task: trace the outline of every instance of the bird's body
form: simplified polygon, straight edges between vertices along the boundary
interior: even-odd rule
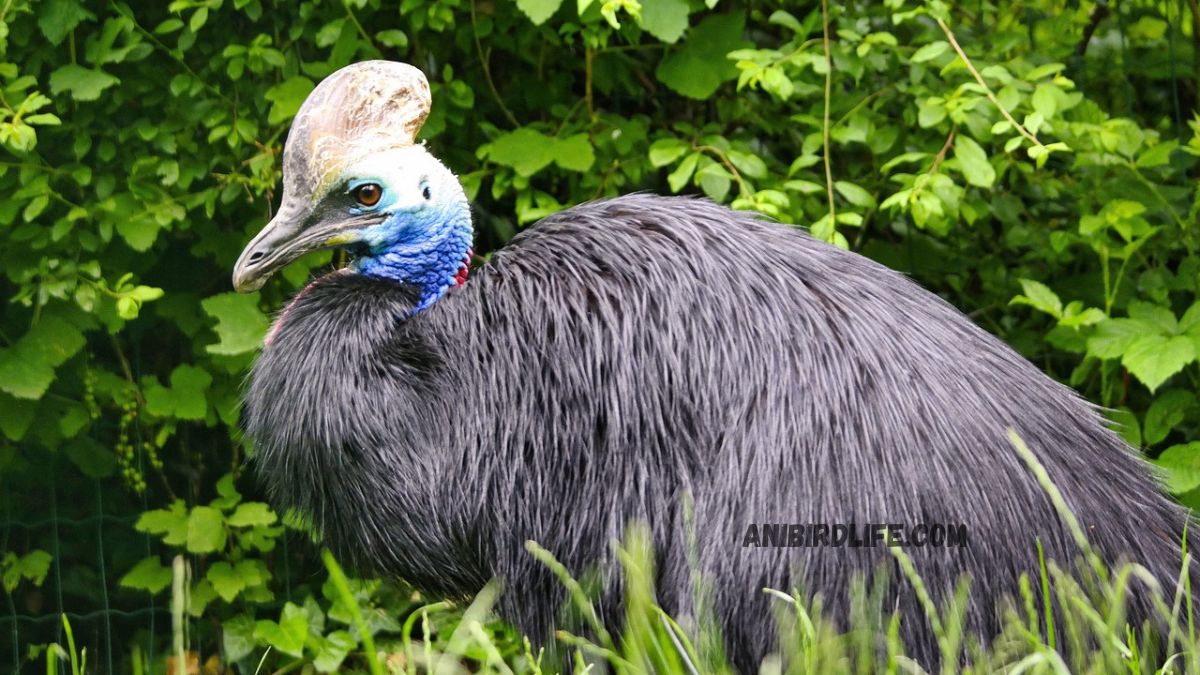
[[[968,625],[985,638],[996,633],[999,597],[1016,592],[1019,574],[1037,575],[1036,537],[1052,558],[1069,561],[1079,553],[1045,493],[1006,439],[1011,426],[1029,443],[1100,552],[1112,562],[1122,555],[1146,565],[1169,588],[1179,571],[1184,512],[1162,495],[1143,464],[1087,404],[939,298],[881,265],[789,229],[697,199],[632,196],[570,208],[523,232],[465,281],[425,307],[418,286],[370,274],[339,272],[318,279],[283,312],[253,372],[247,396],[247,431],[256,443],[258,469],[276,506],[303,511],[341,556],[438,594],[469,596],[495,576],[506,582],[500,612],[536,638],[546,638],[566,594],[549,570],[526,552],[526,539],[541,543],[578,575],[594,563],[611,572],[612,547],[632,519],[649,524],[658,558],[658,600],[669,612],[693,612],[694,570],[707,578],[712,606],[736,667],[750,672],[775,643],[773,615],[762,587],[823,593],[833,617],[845,622],[850,577],[887,565],[910,649],[922,660],[935,659],[936,641],[886,547],[742,547],[750,523],[962,523],[970,534],[967,546],[905,549],[937,598],[944,598],[962,573],[974,578]],[[620,614],[619,593],[611,589],[601,609],[611,620]],[[1145,619],[1149,605],[1135,596],[1130,618]],[[688,541],[695,536],[697,571],[689,561]]]

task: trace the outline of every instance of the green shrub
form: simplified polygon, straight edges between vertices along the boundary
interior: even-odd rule
[[[1195,169],[1200,149],[1195,8],[1172,2],[864,2],[813,4],[703,0],[351,0],[329,3],[270,0],[184,0],[156,3],[8,0],[0,9],[0,285],[9,301],[0,308],[0,474],[6,506],[0,565],[9,602],[0,624],[15,640],[0,649],[1,666],[27,658],[27,646],[62,641],[56,611],[76,612],[76,634],[98,668],[162,667],[171,645],[167,615],[175,554],[186,556],[190,650],[254,671],[269,644],[265,667],[336,668],[359,644],[351,612],[311,547],[254,498],[238,424],[240,384],[276,309],[312,275],[329,268],[330,253],[310,255],[254,295],[233,295],[228,276],[235,256],[278,203],[279,157],[290,118],[319,78],[357,59],[408,60],[428,72],[435,105],[421,136],[460,175],[477,207],[477,251],[486,255],[536,219],[574,203],[636,190],[697,193],[804,228],[916,277],[1112,415],[1128,440],[1167,470],[1169,489],[1189,505],[1200,504],[1199,436],[1200,280]],[[415,635],[432,614],[428,648],[463,653],[447,632],[467,624],[399,586],[352,579],[347,586],[373,631]],[[536,660],[504,626],[479,623],[466,630],[494,632],[502,660]]]

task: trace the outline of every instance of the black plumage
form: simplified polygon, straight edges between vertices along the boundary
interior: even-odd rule
[[[1037,574],[1036,536],[1052,559],[1070,560],[1079,553],[1048,499],[1005,436],[1011,426],[1030,444],[1105,559],[1142,562],[1169,589],[1179,573],[1184,511],[1162,494],[1143,463],[1105,424],[1095,409],[940,299],[894,271],[791,229],[697,199],[630,196],[571,208],[530,227],[431,307],[410,317],[418,291],[401,283],[339,271],[316,280],[281,315],[248,383],[246,425],[257,449],[256,465],[275,505],[304,512],[341,557],[439,594],[466,597],[497,576],[506,582],[499,611],[536,638],[546,638],[566,595],[560,585],[525,549],[526,539],[540,542],[577,574],[596,563],[612,571],[614,541],[632,519],[648,522],[658,558],[658,600],[671,613],[694,610],[684,495],[694,504],[698,561],[735,666],[748,673],[774,645],[773,615],[762,587],[821,591],[834,618],[846,619],[849,577],[895,562],[880,548],[742,548],[749,523],[964,523],[971,537],[968,547],[906,549],[937,598],[945,597],[961,573],[974,579],[968,626],[985,639],[997,633],[997,599],[1016,590],[1020,573]],[[920,661],[936,660],[936,643],[907,583],[892,581],[909,647]],[[1134,622],[1150,616],[1149,602],[1139,593],[1130,602]],[[611,621],[620,614],[619,593],[611,591],[601,606]]]

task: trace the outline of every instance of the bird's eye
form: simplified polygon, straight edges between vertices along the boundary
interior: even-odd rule
[[[367,183],[356,187],[352,191],[352,195],[356,202],[361,205],[367,207],[372,207],[379,203],[383,190],[380,185],[373,183]]]
[[[430,200],[432,195],[431,193],[431,189],[428,183],[422,183],[422,195],[425,200]]]

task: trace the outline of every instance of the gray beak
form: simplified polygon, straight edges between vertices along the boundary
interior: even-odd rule
[[[235,290],[244,293],[250,292],[260,289],[274,272],[298,258],[308,251],[320,247],[307,244],[314,238],[300,236],[301,226],[289,217],[286,211],[282,211],[265,226],[243,250],[234,267],[232,279]]]
[[[250,292],[260,289],[275,272],[309,252],[351,244],[357,241],[362,230],[383,221],[387,214],[374,213],[351,216],[340,214],[323,216],[318,212],[287,208],[287,200],[285,196],[285,205],[245,248],[234,266],[232,279],[234,288],[239,292]]]

